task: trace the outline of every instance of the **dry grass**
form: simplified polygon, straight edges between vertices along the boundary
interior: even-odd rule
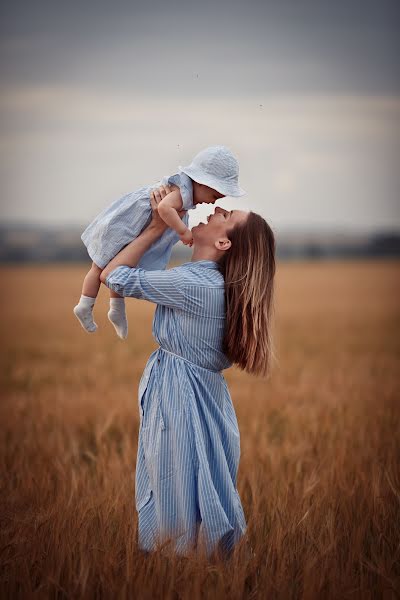
[[[400,262],[278,263],[275,337],[278,362],[270,379],[253,378],[233,369],[226,372],[240,427],[242,448],[238,485],[248,523],[249,539],[257,554],[254,560],[245,557],[240,546],[229,566],[166,557],[158,552],[144,558],[136,548],[137,519],[134,502],[134,479],[138,428],[137,385],[148,355],[156,346],[151,336],[152,305],[136,300],[128,301],[130,336],[125,343],[117,338],[106,318],[107,292],[103,288],[95,314],[100,330],[93,336],[84,333],[72,314],[85,267],[67,266],[2,268],[1,321],[2,348],[1,459],[1,596],[17,598],[231,598],[393,598],[400,593],[399,567],[400,477],[399,470]]]

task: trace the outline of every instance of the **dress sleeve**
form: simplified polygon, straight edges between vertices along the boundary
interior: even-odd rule
[[[105,285],[123,297],[133,297],[139,299],[144,299],[154,303],[172,308],[178,308],[183,309],[185,300],[184,287],[184,276],[180,267],[177,267],[166,270],[160,270],[152,271],[139,268],[134,268],[122,265],[113,270],[106,278]]]
[[[197,208],[193,201],[193,187],[191,179],[183,172],[179,172],[167,178],[167,182],[175,184],[179,187],[182,199],[182,209],[188,211],[186,210]]]
[[[181,194],[183,202],[183,209],[186,210],[197,208],[194,204],[193,197],[193,186],[191,180],[185,173],[181,172],[180,175],[180,186]]]

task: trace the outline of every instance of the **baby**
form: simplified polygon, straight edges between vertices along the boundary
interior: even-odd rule
[[[190,165],[186,167],[179,166],[179,172],[165,177],[154,185],[142,187],[119,198],[97,216],[84,231],[81,237],[93,262],[91,268],[84,278],[81,298],[73,310],[84,329],[90,333],[96,331],[97,326],[93,319],[93,309],[100,286],[100,275],[102,270],[119,251],[137,237],[150,221],[152,213],[150,198],[153,190],[161,185],[168,185],[172,190],[158,203],[158,213],[169,227],[162,235],[143,255],[137,267],[149,270],[165,269],[169,261],[173,245],[180,239],[186,245],[192,246],[193,241],[192,234],[188,226],[188,216],[187,211],[181,219],[179,212],[195,208],[200,203],[212,203],[225,196],[239,197],[246,193],[238,185],[239,166],[236,158],[226,146],[213,146],[205,149],[197,154]],[[108,317],[120,338],[126,339],[128,331],[124,298],[111,290]]]

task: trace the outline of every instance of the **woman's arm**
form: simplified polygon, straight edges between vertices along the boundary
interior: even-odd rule
[[[138,263],[144,254],[150,247],[164,232],[167,228],[166,224],[159,215],[157,210],[159,201],[153,194],[150,199],[152,210],[152,220],[148,226],[141,232],[139,236],[121,250],[108,264],[103,270],[100,275],[100,280],[105,283],[107,276],[118,267],[122,265],[130,267],[135,267]],[[181,211],[182,216],[185,211]]]
[[[129,297],[146,300],[156,304],[175,309],[184,309],[186,304],[186,293],[185,289],[186,283],[184,271],[183,267],[181,266],[165,270],[151,271],[143,269],[121,265],[108,275],[104,284],[122,297]]]
[[[152,243],[157,240],[167,227],[158,214],[157,207],[159,201],[167,194],[162,192],[151,195],[151,205],[153,210],[151,223],[140,235],[114,257],[102,272],[100,278],[103,283],[123,297],[130,297],[142,299],[174,309],[184,309],[185,304],[184,277],[181,266],[173,269],[156,271],[148,271],[135,266]],[[179,211],[180,216],[184,215],[186,211]]]
[[[104,284],[107,277],[113,270],[122,265],[130,267],[135,267],[138,263],[144,254],[150,247],[162,234],[167,229],[167,225],[161,220],[162,224],[156,224],[151,221],[147,228],[143,230],[141,234],[119,252],[108,264],[102,271],[100,275],[100,279]]]

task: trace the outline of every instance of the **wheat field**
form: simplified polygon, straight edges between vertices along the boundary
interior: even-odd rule
[[[97,598],[174,599],[331,598],[350,599],[395,598],[400,596],[400,412],[399,408],[400,338],[400,261],[301,262],[277,263],[274,330],[276,360],[270,378],[251,377],[233,368],[225,372],[238,419],[242,444],[238,486],[248,525],[247,535],[256,556],[251,557],[240,544],[229,562],[167,556],[157,551],[146,557],[136,548],[137,520],[134,501],[134,482],[139,418],[136,389],[146,361],[156,344],[150,333],[154,306],[143,301],[128,300],[129,338],[119,341],[107,319],[107,291],[103,285],[94,314],[100,329],[92,336],[83,331],[71,311],[80,294],[85,265],[1,266],[1,329],[2,351],[1,386],[1,496],[0,591],[2,598]]]

